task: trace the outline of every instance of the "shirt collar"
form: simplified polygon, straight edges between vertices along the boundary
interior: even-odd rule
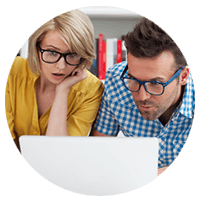
[[[186,86],[185,84],[185,88],[182,101],[180,107],[181,108],[177,111],[186,117],[191,118],[193,118],[194,114],[195,103],[194,88],[194,86],[192,78],[190,73],[189,76]]]

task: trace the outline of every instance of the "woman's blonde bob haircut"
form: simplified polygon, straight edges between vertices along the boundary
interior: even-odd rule
[[[90,68],[93,63],[93,59],[95,58],[94,39],[94,29],[89,17],[85,14],[78,10],[73,10],[60,15],[52,19],[39,28],[29,39],[28,61],[30,68],[33,73],[37,72],[40,73],[40,64],[38,46],[43,39],[46,33],[50,31],[55,30],[59,32],[63,40],[66,44],[71,52],[76,53],[84,59],[83,63],[84,63],[85,68]]]

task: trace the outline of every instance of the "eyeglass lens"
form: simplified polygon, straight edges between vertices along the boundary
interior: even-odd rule
[[[163,88],[162,84],[157,83],[153,82],[146,82],[145,84],[145,88],[149,93],[157,95],[162,94],[163,90]],[[136,92],[140,89],[140,85],[138,81],[133,79],[125,78],[124,77],[124,82],[127,88],[131,90],[132,92]]]
[[[43,60],[50,63],[54,63],[58,61],[62,55],[57,52],[51,51],[43,51]],[[79,64],[81,59],[81,57],[75,53],[70,54],[64,55],[65,59],[65,60],[67,63],[75,65],[75,64]]]

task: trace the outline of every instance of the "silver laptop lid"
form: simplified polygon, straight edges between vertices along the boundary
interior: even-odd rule
[[[127,192],[142,186],[157,177],[158,155],[158,140],[155,138],[135,138],[103,137],[66,137],[32,136],[22,136],[20,139],[21,151],[23,156],[32,167],[44,177],[59,186],[72,191],[84,194],[95,195],[112,195]]]

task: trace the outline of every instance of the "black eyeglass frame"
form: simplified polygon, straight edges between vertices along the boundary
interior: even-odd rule
[[[126,89],[130,90],[132,92],[138,92],[140,89],[141,85],[143,85],[146,91],[147,92],[152,95],[159,96],[163,94],[165,90],[165,87],[168,85],[179,76],[183,68],[185,68],[185,66],[182,67],[177,71],[175,73],[168,81],[164,83],[157,81],[141,81],[137,79],[133,78],[125,77],[124,76],[128,69],[128,65],[127,65],[120,77],[120,78],[122,81]],[[149,92],[145,84],[146,83],[148,82],[152,83],[161,84],[163,86],[163,90],[161,94],[154,94]],[[132,90],[128,87],[126,85],[124,81],[124,79],[129,79],[137,81],[139,83],[139,87],[137,91],[134,91]]]
[[[69,65],[73,66],[77,66],[83,62],[84,58],[81,57],[80,60],[81,61],[77,64],[70,64],[69,61],[68,63],[66,58],[68,54],[69,55],[74,54],[75,53],[68,53],[64,54],[54,50],[49,50],[41,49],[40,45],[38,45],[39,50],[41,53],[41,57],[43,61],[44,62],[49,64],[53,64],[57,62],[63,57],[64,57],[65,62]],[[59,54],[61,56],[54,62],[49,62],[44,60],[43,58],[43,54],[45,51],[54,52]]]

